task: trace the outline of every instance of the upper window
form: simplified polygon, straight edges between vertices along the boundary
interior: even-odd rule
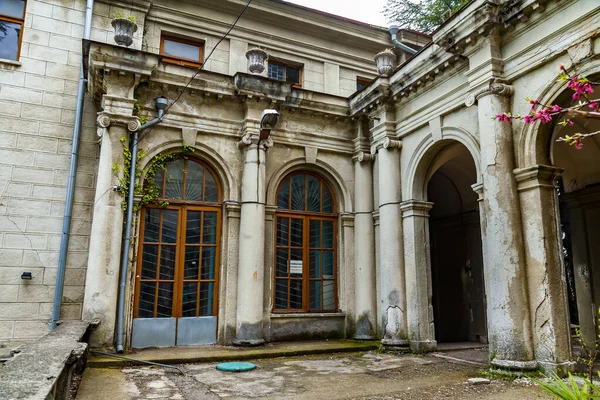
[[[171,201],[176,201],[216,203],[220,201],[220,189],[213,173],[201,163],[188,159],[181,158],[169,163],[164,170],[160,169],[154,177],[155,183],[159,189],[159,198]]]
[[[204,54],[204,44],[200,42],[196,42],[179,38],[162,35],[161,38],[160,54],[164,56],[163,61],[180,65],[187,66],[199,67],[202,65]]]
[[[277,199],[276,230],[274,311],[295,312],[332,312],[337,310],[337,251],[335,202],[329,186],[319,177],[307,172],[299,172],[288,176],[279,187]]]
[[[356,90],[359,91],[363,89],[365,87],[369,85],[370,81],[369,79],[357,77],[356,84]]]
[[[26,0],[0,0],[0,59],[5,59],[17,61],[19,59],[25,15],[26,4]]]
[[[273,60],[269,60],[268,67],[268,76],[271,78],[291,82],[293,86],[300,87],[302,86],[302,70],[301,66],[292,64],[287,62],[277,61]]]

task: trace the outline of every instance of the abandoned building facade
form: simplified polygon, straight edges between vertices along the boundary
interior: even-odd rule
[[[247,2],[239,0],[166,0],[100,1],[9,0],[0,4],[0,22],[8,27],[0,53],[0,340],[33,340],[49,330],[61,261],[66,268],[58,303],[61,319],[100,320],[90,344],[112,349],[209,344],[260,344],[273,341],[339,338],[378,340],[389,346],[408,346],[415,352],[432,351],[441,342],[487,342],[494,365],[523,368],[551,367],[571,360],[570,323],[580,324],[584,337],[594,339],[599,292],[593,283],[600,280],[600,165],[600,139],[592,137],[580,151],[555,139],[570,132],[600,130],[598,120],[577,120],[577,125],[499,123],[491,118],[500,113],[527,114],[527,96],[548,104],[569,104],[570,94],[558,79],[561,64],[573,73],[600,77],[600,4],[595,0],[472,0],[430,36],[402,29],[392,38],[387,28],[371,26],[275,0],[254,0],[225,39],[219,42]],[[68,250],[60,256],[79,83],[86,85]],[[137,25],[130,47],[116,45],[112,23],[122,12]],[[390,71],[378,70],[373,57],[389,47],[396,61]],[[263,111],[276,109],[280,122],[270,131],[260,130]],[[126,208],[131,180],[135,188],[130,219]],[[92,20],[86,31],[86,13]]]

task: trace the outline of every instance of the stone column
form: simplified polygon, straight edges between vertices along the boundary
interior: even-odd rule
[[[91,319],[98,318],[101,322],[90,338],[91,347],[113,348],[113,343],[117,310],[119,275],[120,267],[123,224],[123,210],[121,204],[124,198],[112,189],[117,183],[117,179],[114,175],[113,164],[123,165],[123,145],[119,139],[127,134],[127,127],[123,124],[111,124],[111,119],[105,115],[101,115],[98,119],[98,131],[101,138],[101,146],[90,240],[90,245],[82,319]],[[135,129],[138,125],[133,124],[131,128]]]
[[[266,148],[272,146],[272,140],[259,141],[258,131],[250,133],[246,133],[239,144],[244,153],[244,164],[243,168],[241,197],[242,201],[240,217],[239,246],[236,334],[235,345],[258,345],[264,343],[263,330],[263,316],[264,273],[265,265],[264,259],[265,239],[266,167],[265,169]]]
[[[237,202],[227,202],[224,204],[225,216],[225,222],[222,229],[223,234],[226,235],[226,247],[224,257],[225,261],[223,264],[221,271],[220,281],[226,284],[220,285],[219,298],[219,309],[218,320],[219,324],[218,335],[218,343],[221,344],[231,345],[235,339],[236,335],[237,291],[238,267],[239,255],[238,251],[240,226],[240,215],[241,205]]]
[[[355,279],[356,328],[354,338],[366,340],[376,338],[377,327],[375,261],[375,240],[373,210],[374,206],[373,199],[373,169],[372,165],[373,155],[358,151],[353,158],[355,165],[355,216],[354,223]]]
[[[518,187],[525,242],[525,253],[527,268],[527,278],[535,357],[546,369],[555,370],[557,364],[567,363],[570,358],[570,338],[569,317],[566,290],[566,284],[561,252],[562,248],[561,231],[559,226],[556,181],[561,172],[558,168],[540,165],[514,171]]]
[[[411,350],[415,352],[425,352],[435,350],[437,345],[433,321],[432,291],[429,230],[429,211],[434,203],[414,200],[409,200],[401,203],[403,221],[405,272],[406,280],[407,317],[408,338]]]
[[[401,214],[400,207],[401,196],[400,155],[401,142],[385,137],[382,142],[377,154],[379,166],[379,192],[380,242],[379,265],[381,301],[381,318],[383,335],[382,344],[387,345],[397,346],[408,344],[406,322],[406,302],[404,264],[402,248],[403,243]],[[380,146],[376,145],[372,153]]]
[[[513,137],[511,124],[494,121],[492,116],[510,109],[510,97],[513,92],[513,88],[498,81],[493,81],[486,89],[468,97],[467,106],[478,100],[478,116],[482,165],[483,191],[483,199],[480,203],[485,267],[489,342],[489,350],[493,357],[492,364],[502,367],[532,369],[537,367],[534,357],[532,341],[522,227],[516,183],[512,172],[514,168]]]

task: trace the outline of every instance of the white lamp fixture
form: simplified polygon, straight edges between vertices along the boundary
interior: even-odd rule
[[[280,114],[276,110],[272,109],[267,109],[262,112],[260,120],[260,139],[264,140],[268,139],[271,134],[271,130],[275,128],[279,121]]]

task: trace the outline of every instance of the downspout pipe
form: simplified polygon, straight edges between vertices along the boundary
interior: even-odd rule
[[[55,330],[60,317],[68,250],[73,209],[74,197],[81,131],[84,106],[86,81],[84,77],[83,55],[80,65],[80,73],[78,85],[72,147],[67,186],[67,192],[64,213],[56,280],[51,326],[51,330]],[[93,5],[94,7],[94,0],[87,0],[86,5],[83,39],[88,41],[91,36]]]
[[[123,340],[124,334],[124,317],[125,295],[127,279],[127,269],[129,261],[129,255],[131,244],[131,235],[133,215],[136,169],[138,146],[139,132],[152,127],[162,121],[165,110],[168,105],[168,100],[162,96],[155,99],[155,104],[158,114],[157,118],[144,124],[133,134],[132,143],[130,175],[127,204],[127,216],[125,230],[125,238],[122,255],[120,273],[119,295],[118,302],[117,327],[117,338],[116,349],[119,354],[124,352]]]
[[[391,39],[394,45],[398,47],[402,50],[412,55],[417,53],[417,50],[414,49],[404,44],[397,40],[397,35],[400,29],[398,25],[392,25],[388,30],[391,36]]]

